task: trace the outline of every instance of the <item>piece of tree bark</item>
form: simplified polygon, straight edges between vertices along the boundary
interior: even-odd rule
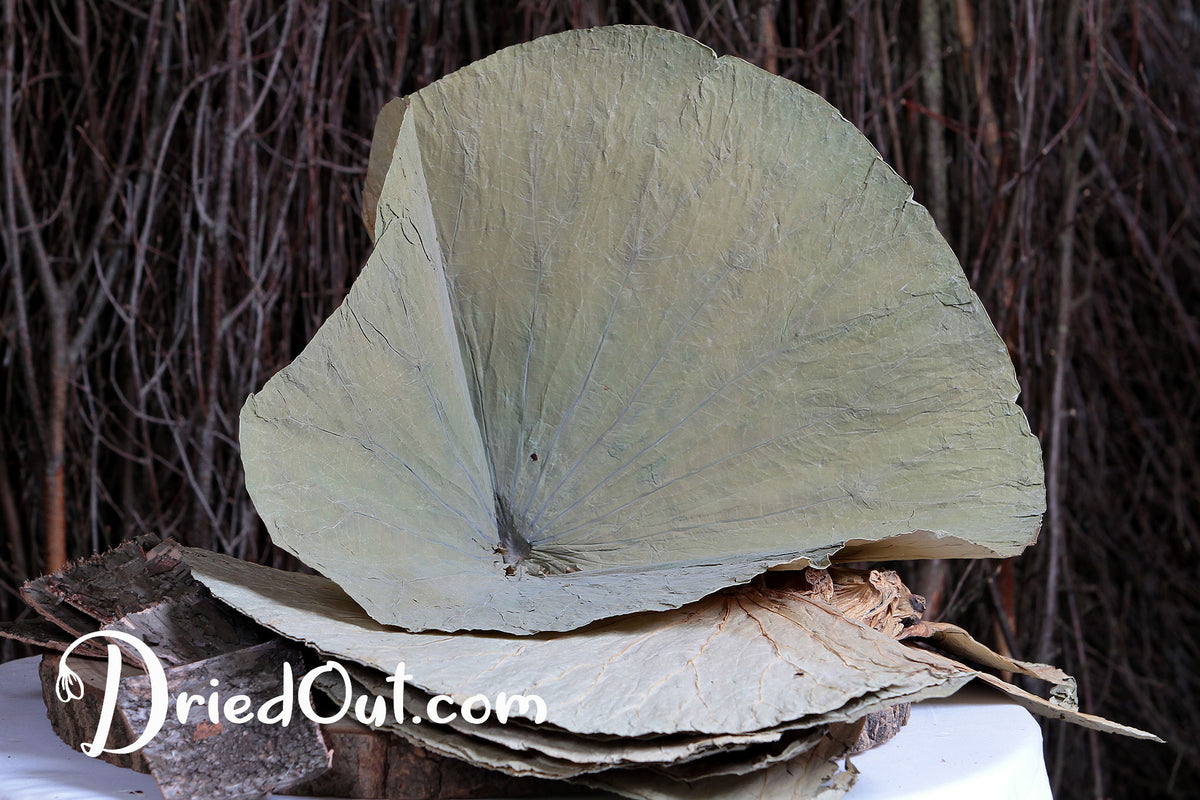
[[[237,614],[213,599],[206,589],[198,584],[181,596],[169,596],[157,604],[126,615],[105,625],[103,629],[125,632],[139,639],[151,649],[166,666],[180,666],[238,650],[261,643],[271,638],[261,627],[242,615]],[[125,643],[117,642],[127,655],[133,655]]]
[[[856,755],[871,749],[892,739],[909,720],[911,709],[911,703],[900,703],[882,711],[870,714],[865,717],[862,730],[857,741],[847,755]]]
[[[80,611],[50,592],[46,587],[51,576],[47,575],[26,582],[21,588],[20,592],[24,600],[41,616],[59,627],[74,638],[99,629],[99,625],[94,618]]]
[[[107,552],[69,564],[60,571],[26,583],[21,592],[34,609],[73,638],[102,628],[131,634],[149,646],[166,666],[178,666],[251,646],[273,638],[259,625],[214,600],[180,560],[178,545],[172,541],[163,542],[151,535],[142,535]],[[140,658],[127,643],[117,641],[127,662],[137,667]],[[42,643],[55,649],[64,650],[48,633]],[[84,651],[80,655],[104,655],[102,646]]]
[[[0,637],[11,639],[19,642],[60,652],[65,651],[75,638],[65,633],[59,625],[43,618],[25,621],[0,623]],[[75,651],[83,656],[99,658],[105,655],[104,649],[85,642]]]
[[[317,725],[295,709],[288,726],[261,721],[256,711],[283,692],[283,663],[291,663],[293,679],[298,681],[305,671],[301,649],[294,644],[275,639],[264,644],[166,670],[168,698],[178,698],[182,692],[207,698],[205,706],[193,707],[182,724],[173,712],[168,714],[161,731],[142,749],[165,800],[189,800],[200,796],[212,800],[246,800],[288,790],[327,771],[332,760]],[[141,732],[149,720],[152,704],[151,682],[148,676],[123,678],[117,704],[132,729]],[[240,725],[229,718],[229,698],[242,694],[250,699],[249,719]]]
[[[156,536],[145,534],[128,541],[109,551],[70,563],[61,570],[43,578],[46,591],[97,620],[102,625],[157,604],[167,597],[182,595],[193,589],[195,582],[180,559],[174,542],[162,542]]]

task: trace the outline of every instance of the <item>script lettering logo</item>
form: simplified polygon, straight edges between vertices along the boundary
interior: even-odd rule
[[[130,645],[142,660],[151,684],[151,710],[148,722],[141,735],[132,743],[123,747],[110,749],[105,747],[114,714],[121,675],[121,651],[115,643],[107,644],[107,674],[102,706],[95,736],[91,742],[82,744],[80,749],[87,755],[94,758],[105,752],[123,754],[134,752],[149,742],[161,729],[168,711],[168,687],[166,675],[155,653],[140,640],[133,636],[119,631],[96,631],[76,639],[64,652],[59,663],[59,671],[56,682],[56,694],[63,703],[83,697],[84,691],[82,680],[67,664],[68,658],[78,645],[90,640],[101,637],[109,637]]]

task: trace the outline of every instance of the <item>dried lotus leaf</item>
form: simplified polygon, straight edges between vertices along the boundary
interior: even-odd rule
[[[1074,708],[1060,705],[1007,682],[996,676],[986,673],[979,673],[978,679],[1004,693],[1011,699],[1031,712],[1043,717],[1065,721],[1093,730],[1105,733],[1114,733],[1138,739],[1143,739],[1161,743],[1165,740],[1152,733],[1131,726],[1127,726],[1099,716],[1082,712]]]
[[[562,33],[501,51],[385,109],[372,153],[366,204],[377,246],[348,299],[300,357],[248,401],[241,419],[247,486],[275,542],[337,582],[377,620],[415,630],[563,631],[629,612],[675,608],[783,563],[824,564],[847,544],[857,557],[1013,556],[1036,538],[1045,499],[1039,446],[1015,400],[1019,388],[1006,349],[928,213],[862,135],[825,101],[797,85],[680,36],[651,28],[617,27]]]
[[[548,714],[543,723],[577,734],[632,737],[684,733],[719,735],[746,733],[782,726],[801,728],[834,722],[850,722],[896,702],[950,695],[976,674],[936,654],[918,650],[842,617],[835,609],[799,595],[748,589],[719,594],[671,612],[641,614],[599,622],[578,631],[522,637],[491,633],[413,633],[386,627],[369,618],[337,585],[321,577],[289,573],[194,549],[185,557],[195,576],[219,599],[281,635],[309,644],[328,656],[391,673],[401,661],[410,666],[415,688],[462,702],[474,694],[536,694],[544,700]],[[531,710],[512,716],[530,718]]]

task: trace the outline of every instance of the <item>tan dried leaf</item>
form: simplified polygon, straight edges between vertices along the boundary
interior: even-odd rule
[[[749,589],[722,593],[674,611],[632,615],[567,633],[522,637],[490,633],[431,634],[402,632],[376,623],[337,586],[325,578],[283,572],[199,550],[189,550],[186,558],[194,573],[218,598],[284,636],[311,644],[324,654],[391,673],[400,661],[412,666],[413,685],[432,694],[447,694],[459,702],[476,693],[539,694],[548,707],[547,723],[577,734],[635,737],[681,733],[717,735],[748,733],[783,726],[800,728],[859,719],[870,711],[905,700],[949,695],[975,674],[939,656],[914,649],[841,616],[835,609],[796,594]]]

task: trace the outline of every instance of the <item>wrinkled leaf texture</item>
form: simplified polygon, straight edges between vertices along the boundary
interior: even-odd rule
[[[1013,556],[1035,539],[1045,503],[1040,448],[1015,400],[1019,388],[1005,347],[928,213],[862,135],[825,101],[801,87],[678,35],[650,28],[614,27],[554,35],[499,52],[388,106],[377,130],[366,200],[376,247],[347,298],[299,357],[246,402],[240,423],[247,487],[275,542],[338,583],[377,620],[413,630],[565,631],[624,613],[675,608],[781,564],[826,564],[837,552],[854,559]]]

